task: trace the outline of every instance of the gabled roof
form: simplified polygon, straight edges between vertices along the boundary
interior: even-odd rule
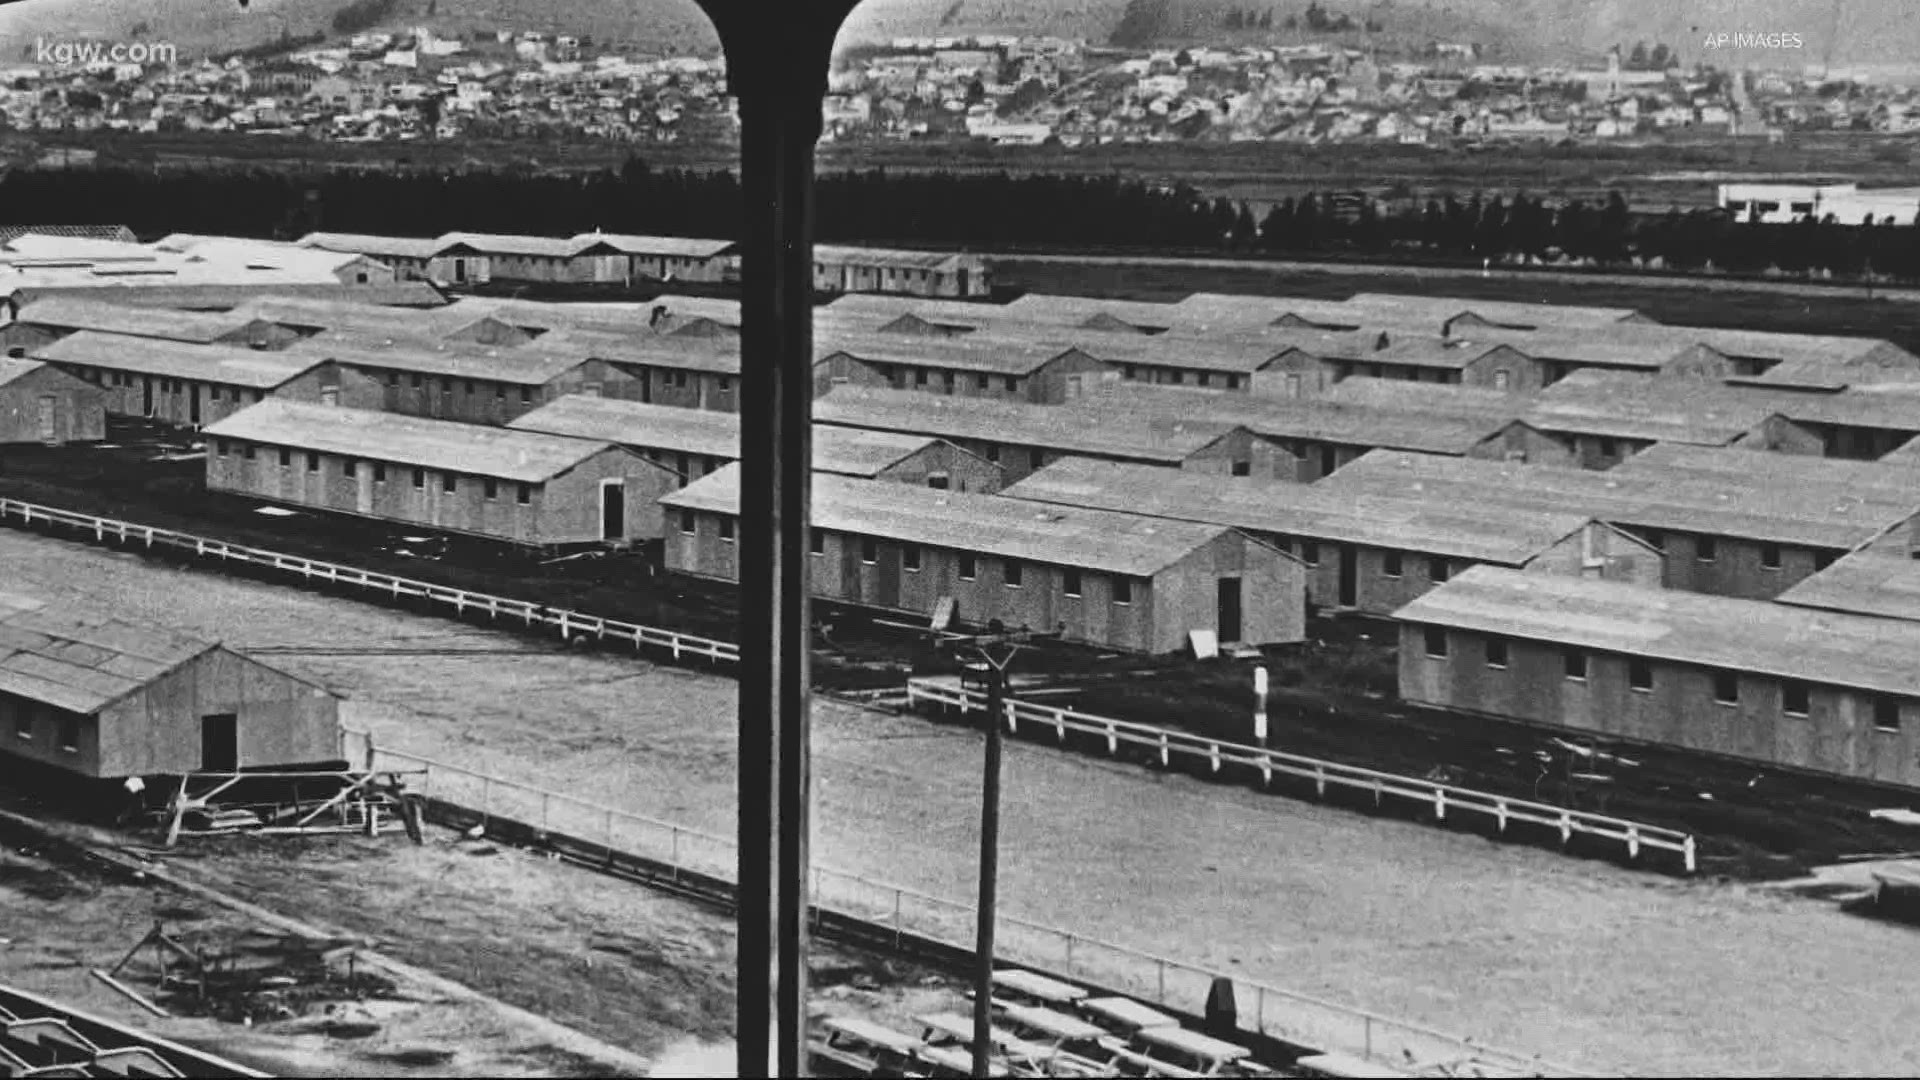
[[[1026,447],[1095,456],[1178,464],[1236,430],[1236,425],[1174,415],[1153,415],[982,397],[947,396],[918,391],[840,386],[814,401],[813,416],[819,423],[921,434],[957,440],[979,440],[1013,448]]]
[[[1516,302],[1457,297],[1371,292],[1361,292],[1348,297],[1343,303],[1354,310],[1369,309],[1383,313],[1417,315],[1438,323],[1470,313],[1494,325],[1545,327],[1607,327],[1643,319],[1636,310],[1629,308]]]
[[[35,373],[45,370],[57,370],[40,361],[5,357],[0,357],[0,387],[4,387]]]
[[[80,715],[95,713],[185,662],[218,646],[162,628],[132,623],[113,615],[86,611],[17,593],[0,592],[0,691]]]
[[[546,335],[534,343],[551,350],[565,350],[585,358],[598,359],[617,364],[684,370],[723,375],[738,375],[741,371],[740,343],[736,337],[657,334],[649,337],[630,331],[610,331],[590,329],[564,329]]]
[[[511,481],[537,483],[552,479],[613,446],[607,443],[504,428],[441,421],[381,412],[269,399],[241,410],[206,428],[207,435],[477,476],[488,476]]]
[[[31,357],[56,364],[68,364],[230,385],[265,391],[276,388],[315,366],[320,359],[287,351],[259,351],[218,344],[204,345],[89,331],[81,331],[35,349]]]
[[[396,237],[330,232],[312,232],[298,240],[299,245],[338,252],[367,255],[373,257],[392,257],[424,260],[433,257],[443,245],[433,238]]]
[[[1128,514],[1056,507],[1043,508],[1026,501],[991,495],[963,493],[816,473],[812,486],[812,526],[825,530],[1135,577],[1149,577],[1231,530],[1220,527]],[[736,463],[660,499],[661,506],[735,515],[739,513],[739,467]]]
[[[1920,513],[1920,469],[1750,450],[1659,444],[1605,472],[1385,450],[1370,452],[1315,483],[1347,497],[1414,491],[1454,498],[1464,505],[1507,505],[1580,514],[1616,524],[1656,530],[1741,538],[1831,550],[1852,550]],[[1715,460],[1689,469],[1659,467],[1678,452]]]
[[[834,328],[817,329],[813,339],[816,363],[842,353],[865,362],[1017,376],[1028,376],[1056,359],[1078,350],[1072,342],[996,334],[976,333],[954,338],[911,337],[878,332],[857,332]]]
[[[1116,383],[1102,385],[1086,394],[1081,407],[1164,417],[1178,417],[1191,422],[1244,427],[1266,438],[1286,440],[1300,439],[1351,446],[1397,448],[1447,454],[1464,454],[1500,434],[1515,422],[1509,419],[1438,415],[1417,411],[1391,411],[1307,398],[1297,400],[1188,388]]]
[[[1412,601],[1393,615],[1396,620],[1618,654],[1901,695],[1920,695],[1920,668],[1912,660],[1920,651],[1920,624],[1837,613],[1815,613],[1781,604],[1482,566],[1472,568]]]
[[[1845,556],[1777,596],[1774,602],[1791,606],[1880,617],[1920,623],[1920,563],[1903,550],[1885,548],[1877,544]]]
[[[730,252],[735,246],[734,241],[704,238],[671,237],[605,233],[596,232],[579,234],[571,238],[571,242],[583,245],[596,243],[605,244],[624,254],[708,259]]]
[[[531,257],[569,258],[593,245],[580,243],[577,238],[560,238],[467,232],[448,232],[435,239],[435,253],[442,253],[456,246],[465,246],[483,254]]]
[[[91,330],[135,336],[205,344],[246,326],[248,319],[225,314],[188,312],[174,309],[120,305],[100,299],[73,297],[57,297],[32,302],[22,306],[15,318],[15,322],[66,330]]]
[[[0,245],[6,245],[26,234],[118,241],[124,243],[137,243],[137,237],[130,228],[123,225],[17,225],[13,226],[0,226]]]
[[[1356,499],[1307,484],[1189,472],[1171,476],[1164,467],[1067,458],[1046,467],[1000,492],[1005,497],[1231,526],[1259,533],[1303,537],[1397,551],[1417,552],[1518,567],[1586,526],[1592,519],[1573,513],[1461,504],[1450,499],[1412,494]]]
[[[822,265],[849,264],[929,271],[950,271],[960,267],[977,265],[983,261],[977,256],[947,251],[922,251],[837,245],[815,245],[813,252],[814,262]]]
[[[418,281],[346,285],[335,280],[294,282],[284,280],[225,283],[184,284],[165,279],[157,281],[28,282],[8,290],[0,281],[0,289],[22,303],[61,296],[100,300],[120,305],[175,308],[184,310],[223,311],[233,309],[253,299],[296,292],[302,296],[414,309],[444,306],[447,298],[430,284]]]
[[[621,444],[630,447],[734,460],[740,458],[741,420],[737,413],[659,405],[619,399],[574,394],[563,396],[508,423],[511,428]],[[870,478],[914,454],[939,443],[934,437],[820,424],[813,427],[812,454],[815,471]]]
[[[405,338],[389,338],[370,333],[330,332],[293,343],[279,353],[291,360],[304,360],[307,367],[325,361],[376,369],[535,386],[543,385],[587,363],[587,358],[579,351],[551,348],[545,338],[522,345],[494,346]]]

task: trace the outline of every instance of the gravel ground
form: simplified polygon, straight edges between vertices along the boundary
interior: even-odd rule
[[[1657,1074],[1914,1074],[1920,1055],[1908,1032],[1920,1018],[1920,979],[1889,958],[1913,947],[1912,930],[1842,915],[1832,906],[1746,886],[1675,880],[1428,828],[1010,743],[1005,774],[1002,894],[1007,913],[1332,998],[1582,1066]],[[160,618],[238,646],[286,650],[272,659],[359,697],[353,712],[387,744],[725,834],[732,826],[734,685],[727,679],[577,653],[342,600],[151,566],[130,556],[13,533],[0,534],[0,583],[115,602],[131,617]],[[815,712],[816,858],[823,863],[958,899],[973,891],[978,738],[959,730],[822,703]]]

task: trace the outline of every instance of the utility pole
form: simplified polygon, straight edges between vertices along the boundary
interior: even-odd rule
[[[1019,648],[1032,641],[1058,638],[1058,633],[1037,634],[1027,631],[970,636],[950,635],[943,642],[949,646],[973,650],[985,675],[987,695],[980,842],[980,858],[973,1016],[974,1024],[972,1076],[985,1079],[991,1075],[992,1038],[991,1033],[992,979],[994,970],[997,897],[999,814],[1003,743],[1002,723],[1007,709],[1008,669]]]

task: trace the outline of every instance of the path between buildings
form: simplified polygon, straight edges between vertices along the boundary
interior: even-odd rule
[[[1844,915],[1832,906],[1745,886],[1680,881],[1479,838],[1014,743],[1007,748],[1001,885],[1006,913],[1589,1067],[1653,1074],[1920,1073],[1920,975],[1897,959],[1920,945],[1912,930]],[[132,556],[7,531],[0,534],[0,577],[8,587],[113,604],[128,617],[161,621],[241,647],[279,647],[272,661],[354,694],[353,722],[376,730],[380,743],[724,835],[734,827],[735,685],[726,677],[577,653],[464,625],[271,586],[154,566]],[[823,864],[960,900],[972,891],[980,741],[968,732],[822,701],[815,708],[816,856]],[[421,656],[423,645],[461,649]]]

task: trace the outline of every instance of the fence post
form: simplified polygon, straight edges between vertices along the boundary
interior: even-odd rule
[[[1110,757],[1117,754],[1118,741],[1117,736],[1117,730],[1113,722],[1110,721],[1105,724]]]
[[[1637,826],[1629,825],[1627,829],[1627,845],[1630,859],[1638,859],[1640,850],[1640,834]]]
[[[1272,779],[1272,756],[1270,752],[1263,750],[1261,754],[1262,787],[1270,786]]]
[[[1563,845],[1570,842],[1573,831],[1572,821],[1570,812],[1562,811],[1560,818],[1559,827],[1561,835],[1561,840]]]
[[[1446,814],[1446,794],[1444,788],[1436,786],[1434,790],[1434,806],[1437,821],[1444,821]]]
[[[1221,768],[1220,745],[1216,742],[1209,742],[1209,754],[1211,771],[1217,774]]]
[[[1695,839],[1691,834],[1685,838],[1683,851],[1686,871],[1690,874],[1696,872],[1696,848]]]
[[[1159,735],[1159,755],[1162,768],[1169,767],[1170,762],[1169,753],[1168,736],[1166,731],[1162,729]]]

